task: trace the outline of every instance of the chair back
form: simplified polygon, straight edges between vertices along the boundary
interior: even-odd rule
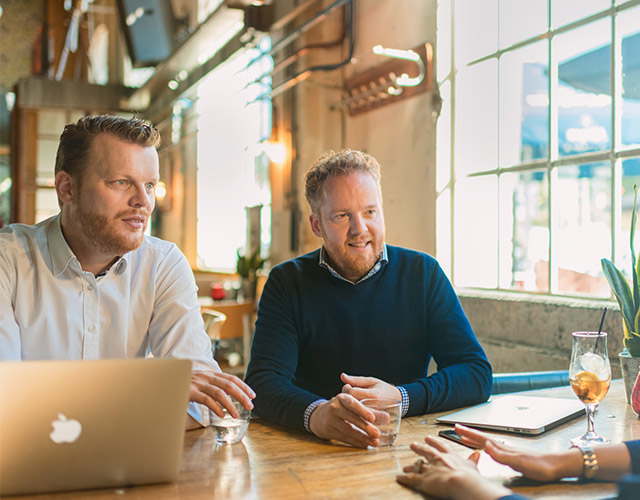
[[[204,327],[207,334],[212,341],[220,338],[220,332],[227,319],[226,315],[218,311],[210,310],[209,309],[205,310],[203,309],[201,312],[204,322]]]

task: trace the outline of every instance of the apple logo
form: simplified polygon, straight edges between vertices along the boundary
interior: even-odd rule
[[[49,436],[52,441],[57,444],[64,443],[73,443],[78,439],[82,431],[82,427],[79,421],[72,419],[68,419],[65,415],[60,413],[57,419],[52,422],[53,431],[51,432]]]

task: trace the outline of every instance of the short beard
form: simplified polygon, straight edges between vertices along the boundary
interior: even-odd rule
[[[105,216],[92,211],[91,209],[79,208],[77,215],[79,219],[84,234],[90,243],[94,246],[102,253],[117,256],[121,256],[140,247],[144,237],[144,230],[146,230],[146,224],[138,239],[128,238],[118,234],[111,229],[111,223],[116,219],[127,215],[123,213],[118,214],[111,220]]]

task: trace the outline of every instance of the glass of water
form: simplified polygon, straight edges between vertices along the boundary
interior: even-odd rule
[[[373,412],[376,420],[372,423],[380,430],[379,446],[390,446],[395,440],[399,430],[401,418],[401,401],[397,401],[392,399],[364,399],[359,401],[366,407]]]
[[[239,402],[232,399],[234,405],[239,414],[239,418],[235,418],[230,415],[227,410],[223,408],[224,413],[224,417],[220,417],[210,410],[210,422],[215,434],[216,441],[221,444],[232,444],[241,441],[245,435],[248,429],[251,411],[247,409]]]

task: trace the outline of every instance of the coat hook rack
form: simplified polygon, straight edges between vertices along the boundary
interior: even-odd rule
[[[407,50],[385,48],[379,45],[373,47],[373,53],[390,58],[386,62],[348,79],[345,85],[346,97],[329,108],[333,109],[347,109],[350,115],[356,115],[431,90],[431,81],[433,77],[433,46],[429,43]]]

